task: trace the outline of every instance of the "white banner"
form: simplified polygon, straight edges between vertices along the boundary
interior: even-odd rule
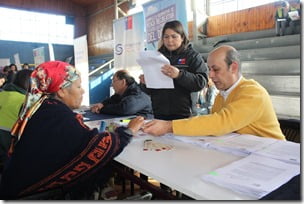
[[[34,63],[36,68],[39,64],[40,64],[45,62],[44,47],[41,47],[33,49]]]
[[[16,66],[17,66],[17,70],[21,70],[21,65],[19,55],[19,53],[15,53],[17,54],[14,54],[14,58]]]
[[[124,17],[114,21],[113,25],[114,33],[115,50],[114,51],[114,65],[115,69],[127,69],[132,70],[133,67],[139,67],[136,61],[140,51],[143,51],[145,43],[144,38],[144,22],[143,11],[130,16]]]
[[[89,93],[89,83],[88,68],[89,70],[88,55],[87,36],[85,35],[74,39],[74,49],[75,63],[75,67],[81,72],[82,86],[85,92],[83,96],[83,100],[81,105],[88,106],[90,103],[89,98],[90,100]]]

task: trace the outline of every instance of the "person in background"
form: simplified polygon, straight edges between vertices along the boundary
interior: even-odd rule
[[[182,25],[179,21],[175,20],[166,23],[162,29],[162,33],[160,47],[158,51],[164,55],[165,57],[169,59],[170,63],[162,67],[162,73],[173,79],[174,85],[174,89],[148,89],[145,85],[144,75],[140,75],[140,84],[142,89],[151,96],[154,118],[158,119],[169,120],[187,118],[191,116],[192,101],[191,100],[191,92],[197,92],[203,89],[207,83],[207,68],[200,54],[193,49],[187,37]]]
[[[199,99],[197,105],[198,111],[197,111],[199,115],[211,114],[211,109],[214,103],[216,95],[218,94],[218,90],[216,88],[214,84],[210,78],[208,78],[208,84],[200,93]]]
[[[224,45],[217,48],[210,52],[208,56],[207,63],[209,70],[209,75],[216,87],[220,91],[216,98],[210,114],[190,118],[170,121],[154,120],[144,125],[143,131],[149,134],[156,135],[161,135],[172,132],[177,135],[194,136],[213,135],[218,136],[234,132],[241,134],[250,134],[263,137],[276,138],[274,139],[285,140],[285,137],[282,132],[269,95],[265,88],[255,81],[246,79],[242,76],[241,69],[241,63],[239,55],[236,49],[231,46]]]
[[[300,10],[292,7],[288,2],[289,1],[282,1],[279,3],[281,3],[280,7],[276,10],[275,16],[276,24],[275,23],[276,31],[276,35],[279,36],[283,36],[285,35],[286,27],[290,26],[291,28],[291,34],[294,34],[295,32],[296,24],[298,24],[300,20]],[[295,11],[299,13],[295,19],[291,19],[289,15],[289,12],[293,12],[291,11]]]
[[[22,66],[22,69],[29,69],[29,64],[28,63],[24,63]]]
[[[14,64],[10,64],[9,67],[7,78],[7,82],[8,84],[13,82],[16,74],[18,70],[17,71],[17,66]]]
[[[129,73],[127,70],[119,70],[114,74],[112,82],[113,87],[115,94],[101,103],[98,103],[91,106],[91,111],[95,113],[100,113],[118,115],[126,116],[129,115],[140,115],[150,120],[153,116],[152,113],[152,109],[151,100],[149,96],[141,90],[133,77]]]
[[[118,127],[112,132],[98,132],[97,128],[91,129],[83,123],[82,115],[73,112],[72,110],[80,107],[84,91],[81,85],[81,80],[79,72],[72,65],[59,61],[50,61],[39,65],[31,74],[31,80],[30,89],[26,97],[25,103],[19,115],[18,121],[14,125],[11,131],[12,137],[12,141],[9,150],[9,158],[3,172],[0,185],[0,197],[5,200],[10,199],[17,199],[43,192],[47,193],[51,190],[58,190],[63,193],[69,193],[71,199],[81,199],[85,192],[90,192],[96,183],[100,184],[103,180],[107,180],[108,175],[106,171],[107,164],[124,149],[132,137],[141,127],[144,121],[143,117],[138,116],[130,121],[126,127]]]
[[[2,92],[0,92],[0,116],[1,114],[0,121],[0,163],[3,164],[5,163],[7,157],[7,153],[10,145],[11,140],[11,136],[10,132],[13,125],[16,121],[18,119],[18,115],[23,103],[24,103],[26,93],[28,89],[30,83],[30,79],[31,71],[29,70],[22,70],[17,72],[13,83],[7,84]]]
[[[6,80],[6,75],[4,73],[0,73],[0,91],[2,91],[7,79]]]
[[[4,74],[7,76],[8,76],[8,71],[9,73],[10,67],[7,65],[3,67],[2,72]]]

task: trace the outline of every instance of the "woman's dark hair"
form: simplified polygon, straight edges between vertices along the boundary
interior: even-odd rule
[[[181,35],[181,37],[183,40],[181,45],[177,50],[178,53],[184,50],[188,44],[189,42],[189,41],[184,30],[183,26],[180,21],[176,20],[172,21],[166,22],[162,30],[162,34],[161,39],[163,42],[163,39],[165,32],[167,29],[171,29],[175,31],[177,33]],[[165,47],[163,43],[162,43],[161,47],[158,49],[161,50],[165,49]]]
[[[7,64],[5,67],[4,65],[3,72],[5,72],[7,75],[7,73],[10,69],[10,68]]]
[[[135,82],[135,79],[127,72],[129,71],[124,70],[120,70],[118,71],[113,75],[115,76],[120,80],[125,79],[127,84],[128,85],[129,85]]]
[[[30,78],[32,71],[33,70],[23,69],[25,70],[21,70],[17,72],[14,79],[13,84],[21,88],[22,88],[27,91],[29,87],[30,83]]]
[[[10,64],[9,66],[11,69],[12,70],[12,67],[15,67],[15,70],[12,71],[19,71],[18,70],[16,64],[12,64],[14,63]]]

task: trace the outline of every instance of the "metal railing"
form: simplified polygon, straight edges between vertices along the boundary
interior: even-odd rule
[[[109,66],[109,69],[113,69],[111,68],[114,67],[114,63],[113,65],[111,64],[115,62],[114,61],[114,59],[112,59],[110,60],[97,68],[91,72],[89,73],[89,77],[90,76],[106,67],[107,66]]]

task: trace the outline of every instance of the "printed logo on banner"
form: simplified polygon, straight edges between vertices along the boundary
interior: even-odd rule
[[[123,53],[123,48],[122,44],[117,44],[115,47],[115,54],[120,55]]]

